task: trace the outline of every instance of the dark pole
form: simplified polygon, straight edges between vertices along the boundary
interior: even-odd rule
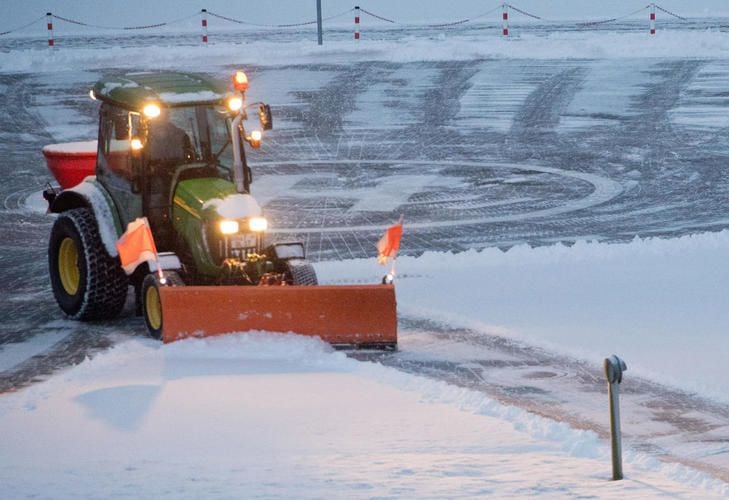
[[[604,364],[605,372],[608,383],[610,414],[611,443],[613,474],[613,480],[623,480],[621,431],[620,426],[619,395],[619,386],[622,381],[623,373],[627,368],[625,361],[614,355],[604,360]]]
[[[317,19],[318,41],[318,45],[322,45],[323,43],[322,17],[321,0],[317,0]]]

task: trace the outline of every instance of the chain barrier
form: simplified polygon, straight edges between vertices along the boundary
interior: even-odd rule
[[[579,23],[577,23],[577,26],[582,27],[592,26],[597,25],[610,23],[620,21],[633,16],[644,11],[650,7],[650,5],[647,5],[630,13],[622,16],[610,19],[598,21]]]
[[[99,25],[76,20],[53,14],[52,17],[60,21],[85,27],[89,27],[98,29],[115,30],[140,30],[160,27],[184,21],[198,15],[198,13],[186,16],[170,21],[147,25],[133,26],[115,26]]]
[[[284,28],[289,27],[293,27],[317,24],[316,20],[310,21],[299,23],[273,25],[276,27],[280,27]],[[341,17],[354,11],[356,9],[351,7],[350,9],[328,17],[322,18],[322,22],[327,21]]]
[[[316,20],[297,23],[281,24],[264,24],[245,21],[222,15],[208,10],[207,13],[208,14],[219,19],[238,24],[259,27],[280,28],[284,28],[304,26],[316,24]],[[355,10],[354,8],[350,8],[350,9],[322,19],[322,21],[328,21],[345,15]]]
[[[108,30],[141,30],[157,28],[181,22],[197,16],[201,13],[196,13],[169,21],[146,25],[132,26],[112,26],[90,23],[53,14],[52,17],[59,21],[80,26]],[[511,4],[500,4],[494,8],[476,16],[451,22],[423,25],[427,27],[452,27],[475,21],[495,12],[504,6],[525,16],[538,20],[549,22],[559,23],[559,21],[551,21],[521,9]],[[689,20],[656,4],[649,4],[631,13],[618,17],[596,21],[578,22],[574,25],[581,28],[612,23],[631,17],[652,7],[666,14],[682,21]],[[210,11],[206,11],[207,15],[226,21],[242,25],[267,28],[285,28],[306,26],[316,24],[315,20],[296,23],[280,24],[263,24],[237,19]],[[26,24],[0,33],[1,36],[23,30],[39,22],[47,16],[43,15]],[[394,20],[377,14],[359,7],[360,12],[373,18],[392,24],[401,24]],[[321,20],[325,21],[332,20],[353,12],[356,8],[351,8]],[[720,28],[728,27],[721,24]]]
[[[206,13],[213,17],[230,22],[243,25],[247,25],[261,27],[273,27],[274,25],[259,24],[243,21],[218,14],[212,11],[208,10]]]
[[[368,11],[364,9],[360,8],[360,11],[374,18],[390,23],[397,24],[396,21],[383,17]]]
[[[673,17],[683,21],[687,21],[688,19],[680,16],[663,8],[658,5],[654,4],[652,4],[655,8]]]
[[[507,7],[526,16],[539,20],[544,20],[543,18],[527,12],[516,7],[510,4],[506,4]]]
[[[607,24],[618,21],[618,18],[610,18],[612,19],[607,19],[599,21],[593,21],[576,23],[576,26],[581,28],[584,27],[596,26],[598,25]]]
[[[437,24],[431,24],[425,26],[432,27],[447,27],[459,25],[474,21],[478,19],[482,18],[500,9],[502,5],[498,5],[498,6],[488,11],[473,17],[457,21],[445,23]]]
[[[14,32],[22,30],[31,26],[37,23],[46,17],[47,16],[43,15],[28,23],[18,27],[2,32],[0,32],[0,36],[6,35]]]
[[[120,29],[127,30],[138,30],[149,29],[153,28],[160,27],[170,24],[171,23],[165,22],[161,23],[142,26],[127,27],[123,27]]]
[[[441,24],[437,24],[427,25],[429,27],[436,27],[434,28],[443,27],[448,27],[455,26],[463,24],[470,22],[476,18],[470,18],[466,19],[463,19],[463,20],[446,23]]]

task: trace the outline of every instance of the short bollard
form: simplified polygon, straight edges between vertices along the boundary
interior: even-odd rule
[[[610,420],[611,436],[612,458],[613,480],[623,480],[622,459],[621,432],[620,427],[619,392],[619,385],[622,380],[623,372],[628,369],[624,361],[615,355],[613,355],[604,361],[605,374],[608,382],[608,386],[610,406]]]

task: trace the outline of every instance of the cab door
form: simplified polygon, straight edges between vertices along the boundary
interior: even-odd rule
[[[120,216],[123,228],[130,222],[142,216],[142,201],[138,186],[138,176],[134,174],[140,170],[137,164],[142,161],[132,148],[132,139],[139,136],[138,132],[140,124],[139,114],[105,103],[101,106],[97,162],[97,179],[108,191]]]

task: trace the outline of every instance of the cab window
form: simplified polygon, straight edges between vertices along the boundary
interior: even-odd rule
[[[102,167],[114,174],[128,180],[132,180],[131,149],[131,138],[135,135],[135,131],[138,127],[139,121],[139,115],[113,106],[105,106],[106,109],[102,109],[102,123],[100,134],[99,154]]]

